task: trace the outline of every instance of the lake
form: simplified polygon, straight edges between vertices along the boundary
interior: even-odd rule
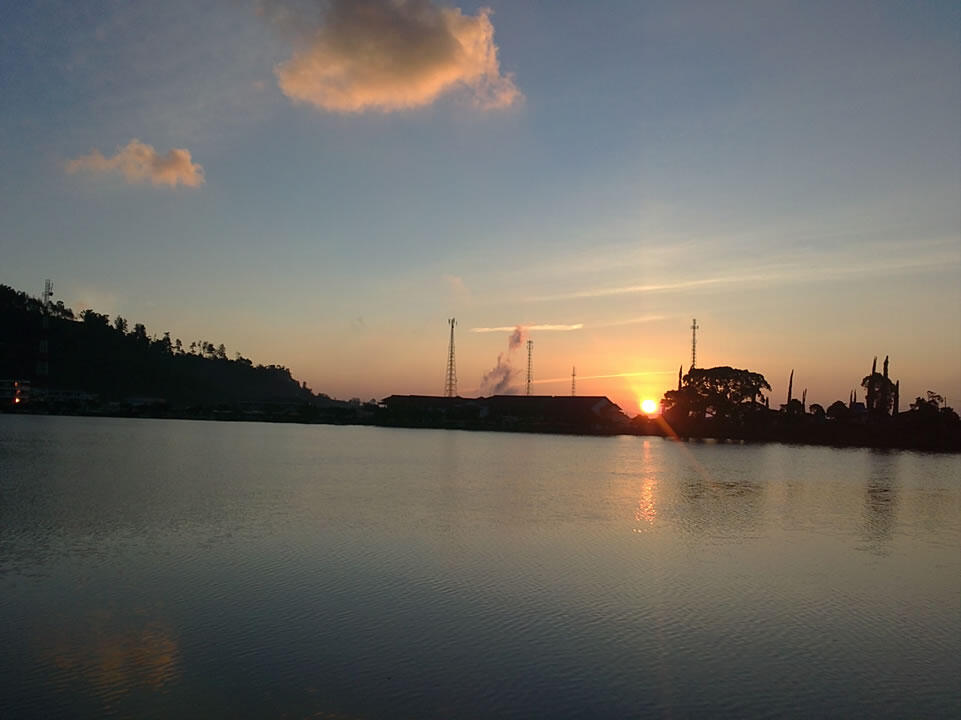
[[[629,436],[608,438],[352,427],[0,415],[0,717],[618,718],[623,717],[958,717],[961,713],[961,456],[861,449],[693,443]]]

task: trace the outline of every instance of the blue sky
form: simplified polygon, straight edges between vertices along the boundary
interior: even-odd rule
[[[702,324],[699,365],[729,364],[764,372],[780,397],[790,368],[815,402],[846,398],[876,356],[889,353],[907,399],[929,388],[961,400],[961,12],[957,3],[606,3],[512,2],[450,6],[365,0],[366,14],[343,2],[225,0],[200,4],[176,0],[167,3],[37,2],[6,7],[0,25],[0,253],[0,282],[34,292],[51,276],[58,295],[75,308],[89,306],[186,340],[211,339],[258,361],[286,364],[316,390],[343,397],[443,390],[447,316],[458,316],[458,385],[463,394],[481,391],[481,377],[507,349],[507,332],[471,332],[471,328],[580,324],[567,331],[533,329],[536,380],[566,379],[577,364],[580,392],[607,394],[633,412],[641,396],[659,397],[689,360],[690,318]],[[203,183],[171,187],[156,176],[127,177],[110,158],[134,138],[155,149],[158,158],[179,147],[202,169]],[[487,49],[482,32],[492,30],[496,52],[448,62],[449,35]],[[386,60],[374,70],[357,59],[362,44]],[[357,72],[334,83],[321,72],[346,65]],[[568,393],[570,380],[539,383],[542,392]]]

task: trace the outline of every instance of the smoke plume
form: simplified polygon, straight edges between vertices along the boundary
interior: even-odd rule
[[[508,339],[508,348],[506,353],[499,353],[495,367],[485,373],[481,381],[480,390],[482,395],[514,394],[519,390],[511,385],[516,373],[511,363],[513,352],[524,344],[525,330],[522,326],[516,326]]]
[[[522,344],[524,337],[524,329],[520,326],[516,326],[514,330],[511,334],[508,341],[508,347],[509,353],[517,349]]]

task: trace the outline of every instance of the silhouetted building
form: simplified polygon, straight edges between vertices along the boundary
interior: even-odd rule
[[[630,421],[617,405],[603,396],[554,396],[498,395],[485,398],[470,398],[409,395],[392,395],[382,401],[388,422],[401,425],[445,427],[472,427],[479,428],[610,433],[627,428]]]

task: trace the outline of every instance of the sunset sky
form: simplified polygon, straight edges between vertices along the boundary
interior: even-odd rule
[[[519,324],[534,341],[536,393],[568,394],[575,364],[578,394],[605,394],[634,415],[642,398],[660,396],[690,364],[690,318],[699,322],[698,366],[730,365],[762,372],[773,386],[772,405],[783,402],[789,371],[795,368],[795,392],[825,405],[855,389],[876,356],[890,355],[892,376],[902,381],[901,407],[929,388],[961,407],[961,11],[958,2],[570,2],[530,0],[442,5],[423,0],[232,0],[145,2],[6,2],[0,23],[0,282],[37,295],[47,277],[64,303],[144,322],[151,333],[216,341],[259,362],[284,364],[316,391],[343,398],[443,392],[450,316],[456,316],[459,392],[475,395]],[[513,352],[514,388],[523,388],[526,352]]]

